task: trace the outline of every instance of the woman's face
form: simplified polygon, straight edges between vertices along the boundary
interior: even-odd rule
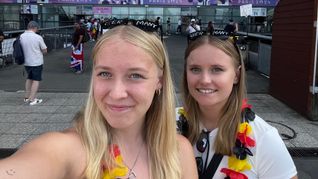
[[[93,87],[94,97],[98,107],[109,124],[114,128],[121,129],[136,125],[140,127],[143,123],[145,115],[151,104],[156,90],[161,88],[161,78],[159,74],[163,74],[162,73],[151,56],[142,49],[120,39],[112,39],[102,45],[96,56],[96,64],[93,70]]]
[[[223,106],[226,102],[232,91],[233,84],[237,83],[238,79],[239,71],[234,67],[234,63],[231,57],[229,56],[221,50],[209,44],[206,44],[199,47],[191,52],[187,59],[187,64],[186,68],[187,76],[188,88],[190,93],[198,103],[202,107],[212,107],[218,105]]]

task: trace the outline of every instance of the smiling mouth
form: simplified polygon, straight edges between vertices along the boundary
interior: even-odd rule
[[[111,111],[123,112],[121,111],[126,111],[132,108],[132,106],[128,106],[124,105],[126,106],[116,105],[108,105],[109,109],[113,110]]]
[[[209,89],[205,89],[197,88],[196,90],[200,93],[207,94],[211,94],[216,92],[218,90]]]

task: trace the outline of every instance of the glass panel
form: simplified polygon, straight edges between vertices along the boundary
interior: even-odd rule
[[[112,13],[113,17],[120,18],[127,18],[129,13],[128,8],[129,7],[112,7]]]
[[[43,21],[58,21],[59,19],[59,15],[53,14],[43,14],[42,19],[43,17]]]
[[[58,10],[56,6],[42,6],[42,13],[48,14],[49,13],[54,14],[58,13]]]
[[[197,8],[193,7],[182,7],[181,10],[181,15],[184,16],[197,16]]]
[[[157,7],[156,8],[150,7],[151,8],[147,8],[147,15],[150,17],[155,17],[159,16],[162,17],[163,15],[163,8]]]
[[[76,14],[76,7],[74,6],[62,6],[62,12],[63,10],[65,14],[70,17],[74,17],[74,14]]]
[[[20,5],[16,6],[2,6],[4,7],[3,12],[3,13],[10,14],[19,14],[20,10]]]
[[[146,15],[131,15],[130,14],[129,19],[142,20],[146,19]]]
[[[129,14],[132,16],[138,15],[142,15],[145,16],[146,12],[146,8],[144,7],[130,7],[129,10]]]

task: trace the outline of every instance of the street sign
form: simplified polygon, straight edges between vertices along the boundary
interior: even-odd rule
[[[251,16],[252,16],[253,12],[252,4],[247,4],[245,5],[241,5],[240,8],[240,16],[246,16],[244,17]]]

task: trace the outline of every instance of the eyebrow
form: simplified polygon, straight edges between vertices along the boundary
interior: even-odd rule
[[[149,71],[147,69],[138,67],[132,67],[134,68],[129,68],[128,71],[139,71],[147,73]],[[105,70],[109,70],[113,69],[107,66],[96,66],[95,69],[96,70],[100,69]]]
[[[203,65],[193,64],[188,64],[189,67],[200,67]],[[219,64],[215,64],[213,65],[209,65],[209,67],[224,67],[224,66]]]

